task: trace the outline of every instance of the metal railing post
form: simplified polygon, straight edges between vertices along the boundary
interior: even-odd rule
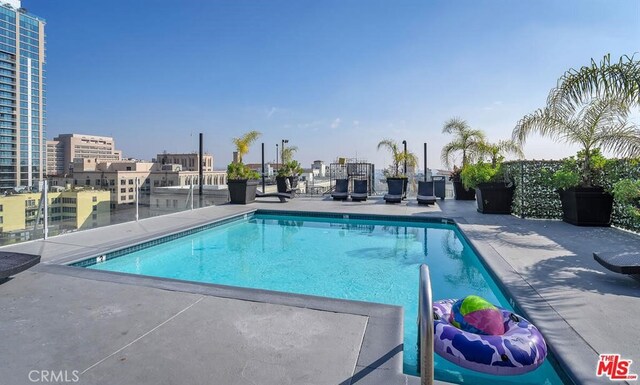
[[[423,263],[420,267],[419,305],[419,316],[418,320],[419,324],[418,336],[419,340],[419,365],[421,385],[433,385],[434,381],[434,346],[433,342],[434,334],[434,329],[432,291],[428,266]]]
[[[48,237],[48,184],[46,178],[43,182],[43,196],[44,204],[43,209],[44,213],[43,222],[43,238],[46,240]]]
[[[135,210],[136,208],[135,217],[135,221],[138,221],[139,219],[139,179],[137,176],[135,179]]]

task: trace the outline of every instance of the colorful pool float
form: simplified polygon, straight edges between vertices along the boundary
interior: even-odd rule
[[[536,327],[524,318],[509,311],[495,306],[478,296],[469,296],[459,300],[449,299],[434,302],[434,351],[442,357],[460,366],[476,371],[497,375],[516,375],[530,372],[542,364],[547,354],[547,346],[541,334]]]

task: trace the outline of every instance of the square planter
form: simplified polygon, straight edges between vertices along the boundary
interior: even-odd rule
[[[476,193],[474,189],[465,189],[461,180],[453,180],[453,184],[455,197],[456,200],[475,200],[475,193]]]
[[[289,187],[287,183],[289,177],[279,176],[276,177],[276,181],[277,189],[278,193],[288,193],[289,189]]]
[[[248,180],[244,179],[245,180],[228,180],[227,184],[229,192],[230,199],[230,203],[235,204],[244,204],[253,203],[255,200],[257,187],[259,182],[260,181],[252,179]]]
[[[579,226],[610,226],[613,202],[613,196],[605,191],[602,187],[577,187],[558,191],[562,202],[563,216],[563,221]]]
[[[477,211],[486,214],[511,214],[511,209],[515,187],[515,186],[508,187],[503,183],[481,183],[475,190],[477,205]]]

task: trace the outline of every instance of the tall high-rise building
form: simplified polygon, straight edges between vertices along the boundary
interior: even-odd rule
[[[46,116],[45,81],[45,20],[30,14],[22,8],[20,0],[0,0],[0,190],[22,185],[27,186],[37,185],[37,181],[44,177],[46,164],[46,140],[45,122]]]

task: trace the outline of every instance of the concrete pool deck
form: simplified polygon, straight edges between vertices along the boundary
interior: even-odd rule
[[[415,383],[417,378],[397,375],[402,366],[398,347],[393,344],[403,338],[401,329],[394,338],[384,336],[390,320],[402,319],[397,307],[358,303],[360,308],[342,307],[345,302],[304,297],[264,293],[260,300],[239,296],[240,300],[228,298],[239,293],[225,293],[205,285],[183,283],[75,269],[58,265],[84,256],[97,255],[105,251],[257,209],[445,217],[454,219],[516,302],[542,330],[559,359],[569,369],[571,375],[579,384],[600,384],[608,380],[594,376],[599,353],[616,353],[633,360],[632,373],[640,372],[638,347],[640,332],[635,325],[640,313],[640,281],[606,270],[593,260],[591,252],[624,248],[640,248],[640,237],[617,229],[576,227],[557,221],[524,220],[511,216],[478,214],[474,202],[442,200],[435,206],[419,206],[413,202],[385,206],[379,198],[360,203],[300,198],[282,204],[265,201],[246,206],[225,205],[174,214],[19,244],[0,249],[43,255],[41,264],[0,285],[0,331],[14,349],[3,349],[0,359],[11,366],[2,372],[11,384],[28,383],[29,370],[84,370],[80,383],[98,383],[107,378],[114,383],[163,383],[282,384],[286,383],[371,384]],[[259,314],[264,318],[265,339],[255,339],[255,329],[239,333],[238,324]],[[310,317],[318,321],[313,331],[301,332]],[[280,351],[272,350],[279,346],[288,347]]]

